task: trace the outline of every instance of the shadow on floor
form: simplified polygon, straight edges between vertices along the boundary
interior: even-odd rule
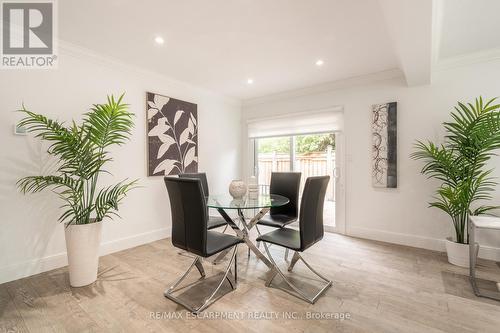
[[[451,272],[447,271],[442,271],[441,274],[444,288],[446,294],[452,295],[463,298],[489,304],[499,305],[499,302],[482,297],[477,297],[474,293],[470,284],[469,275],[464,275]],[[485,290],[494,291],[498,292],[496,281],[487,280],[479,278],[476,278],[477,283],[479,290]]]
[[[173,295],[175,297],[194,308],[196,308],[203,304],[204,300],[210,296],[220,282],[224,275],[221,271],[220,273],[204,278],[190,278],[188,282],[184,281],[178,289]],[[215,295],[214,298],[220,298],[233,290],[227,278],[225,279],[221,287]],[[185,308],[179,305],[178,310],[184,309]],[[233,276],[229,274],[229,279],[233,280]],[[191,275],[197,274],[197,272],[193,272]]]

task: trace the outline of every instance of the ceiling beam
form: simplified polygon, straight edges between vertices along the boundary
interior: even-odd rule
[[[433,0],[379,0],[386,23],[387,28],[392,40],[395,51],[398,57],[401,69],[405,75],[406,81],[409,86],[429,84],[431,80],[432,54],[433,45],[432,42],[432,31],[433,21],[432,16]]]

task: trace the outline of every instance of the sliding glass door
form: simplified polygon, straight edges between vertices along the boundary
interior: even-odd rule
[[[324,224],[334,226],[335,222],[335,180],[334,176],[335,164],[335,133],[321,133],[319,134],[307,134],[291,136],[286,136],[259,138],[255,139],[255,170],[254,174],[258,177],[259,184],[265,186],[270,184],[271,172],[277,172],[294,171],[302,173],[302,180],[300,190],[301,194],[307,177],[327,175],[331,177],[325,200],[324,219]]]
[[[258,178],[259,184],[264,185],[270,184],[271,172],[283,172],[291,170],[291,141],[290,137],[272,137],[270,138],[262,138],[256,140],[257,150],[256,148],[257,156],[256,174]]]

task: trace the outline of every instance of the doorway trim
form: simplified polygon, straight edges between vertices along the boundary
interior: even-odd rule
[[[341,234],[346,234],[346,215],[345,217],[346,207],[346,173],[345,162],[346,158],[345,139],[344,131],[335,131],[335,154],[334,181],[336,182],[335,187],[335,226],[324,225],[325,231],[329,232],[333,232]]]

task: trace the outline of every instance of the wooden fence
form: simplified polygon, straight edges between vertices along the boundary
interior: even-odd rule
[[[294,170],[302,173],[300,194],[301,193],[306,179],[312,176],[329,175],[331,177],[327,191],[327,200],[335,200],[335,183],[333,175],[333,172],[335,164],[335,153],[329,150],[328,152],[323,153],[319,152],[303,154],[297,154],[295,157]],[[290,154],[272,153],[268,153],[264,154],[260,153],[258,159],[258,176],[259,184],[270,184],[271,172],[287,172],[291,170]]]

